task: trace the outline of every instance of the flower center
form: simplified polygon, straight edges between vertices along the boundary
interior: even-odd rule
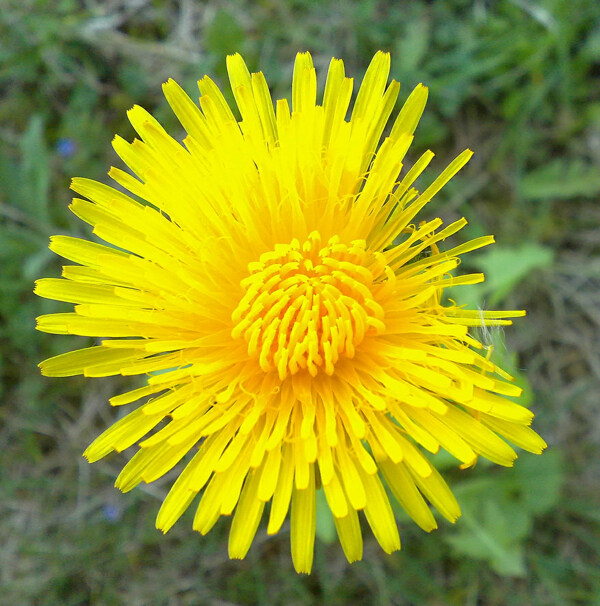
[[[314,230],[302,245],[296,238],[289,244],[277,244],[273,251],[262,254],[259,261],[249,264],[250,275],[240,282],[245,294],[231,316],[235,325],[231,333],[233,338],[244,338],[248,344],[248,354],[258,358],[261,369],[267,372],[277,369],[280,379],[306,368],[313,378],[321,369],[330,376],[340,356],[353,357],[356,348],[367,335],[377,334],[385,328],[383,321],[384,313],[373,294],[374,276],[366,263],[373,255],[366,250],[366,242],[356,239],[349,246],[339,242],[339,237],[333,236],[323,247],[320,234]]]

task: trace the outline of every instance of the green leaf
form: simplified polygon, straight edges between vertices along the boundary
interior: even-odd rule
[[[13,224],[8,223],[5,225],[0,225],[0,262],[0,276],[17,273],[19,265],[23,258],[40,250],[40,246],[46,244],[43,240],[29,229],[20,227]]]
[[[401,36],[396,43],[397,55],[397,60],[399,63],[399,71],[403,74],[408,74],[412,75],[416,69],[420,66],[426,55],[430,46],[430,29],[428,20],[421,18],[415,20],[407,29],[405,35]]]
[[[18,164],[14,160],[4,153],[0,153],[0,181],[2,193],[2,202],[12,206],[18,206],[24,198],[23,185]]]
[[[454,489],[464,516],[458,521],[455,532],[444,538],[456,554],[486,561],[499,574],[505,576],[523,576],[525,572],[523,553],[523,544],[531,531],[534,516],[548,511],[558,503],[563,480],[561,451],[553,450],[541,456],[526,455],[519,458],[514,468],[497,473],[491,473],[490,468],[484,471],[486,475],[469,479]]]
[[[50,224],[48,207],[49,197],[49,156],[44,137],[44,120],[40,114],[34,114],[30,120],[28,126],[21,139],[21,152],[22,156],[21,167],[21,176],[23,191],[20,210],[29,213],[41,223]]]
[[[525,573],[522,549],[522,541],[528,535],[531,525],[531,515],[514,497],[514,492],[502,481],[498,482],[497,473],[495,478],[490,476],[465,482],[455,490],[464,515],[457,525],[457,531],[445,539],[458,555],[465,555],[477,559],[486,560],[497,573],[506,576],[521,576]]]
[[[592,62],[596,62],[600,61],[600,28],[596,28],[596,30],[591,33],[583,46],[582,50],[582,54],[584,57]]]
[[[483,269],[486,276],[487,286],[490,292],[490,304],[494,305],[510,293],[517,284],[535,270],[551,266],[554,259],[554,252],[550,249],[535,243],[527,243],[517,248],[502,247],[497,246],[480,256],[479,262]]]
[[[215,14],[213,20],[207,27],[205,39],[207,49],[217,56],[223,56],[242,51],[245,38],[244,32],[235,15],[223,9],[219,9]]]
[[[569,199],[579,197],[593,197],[600,193],[600,173],[597,167],[578,159],[573,160],[555,159],[526,175],[521,184],[521,194],[525,200],[554,200]]]
[[[487,280],[483,284],[463,286],[451,289],[448,295],[459,304],[465,304],[471,309],[483,306],[484,300],[486,304],[493,306],[501,301],[523,280],[536,270],[550,267],[554,260],[554,250],[535,243],[526,243],[518,247],[495,246],[486,252],[468,257],[468,265],[482,269]]]
[[[517,542],[510,542],[504,543],[484,526],[480,524],[474,519],[469,518],[464,520],[464,524],[468,524],[470,532],[447,537],[447,541],[457,553],[477,559],[483,559],[489,561],[491,567],[499,574],[503,576],[525,576],[525,571],[522,546]],[[503,512],[498,512],[500,516]]]
[[[54,258],[52,251],[47,247],[45,247],[26,258],[22,265],[22,276],[26,282],[33,282],[37,277],[41,275],[44,269]]]
[[[541,456],[525,456],[519,458],[509,478],[514,489],[519,490],[524,508],[533,514],[538,515],[549,511],[558,503],[564,481],[563,459],[561,451],[555,448],[547,451]]]

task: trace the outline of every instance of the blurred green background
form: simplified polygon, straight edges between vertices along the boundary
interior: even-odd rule
[[[196,605],[297,604],[456,605],[600,605],[600,411],[599,403],[600,353],[600,6],[596,0],[330,1],[229,0],[206,2],[187,0],[0,0],[0,344],[1,348],[0,493],[0,604],[15,605]],[[438,154],[428,174],[430,179],[467,146],[477,154],[426,211],[450,221],[466,215],[468,236],[496,233],[498,245],[465,259],[464,267],[485,270],[489,282],[477,290],[464,288],[455,295],[461,302],[529,311],[513,328],[481,335],[525,388],[526,403],[536,411],[535,426],[551,446],[542,457],[523,455],[511,471],[480,463],[474,470],[460,471],[442,454],[437,458],[465,511],[455,526],[443,523],[437,533],[425,534],[398,512],[404,550],[388,557],[368,537],[363,562],[349,566],[333,536],[331,518],[320,508],[314,572],[309,578],[292,572],[288,530],[269,538],[262,529],[245,562],[227,560],[226,519],[206,538],[192,532],[189,514],[165,537],[154,528],[154,518],[171,479],[121,494],[111,486],[127,455],[116,455],[90,467],[81,457],[84,447],[116,417],[106,398],[128,384],[124,379],[45,379],[35,365],[43,358],[84,345],[85,339],[44,335],[33,330],[35,316],[67,307],[32,296],[33,279],[60,274],[60,261],[46,249],[50,234],[89,235],[68,212],[70,176],[83,176],[107,182],[106,171],[117,159],[109,144],[115,132],[133,138],[125,113],[136,102],[151,111],[176,135],[182,132],[162,97],[160,84],[171,76],[195,97],[195,81],[207,72],[225,87],[225,54],[242,51],[251,68],[264,70],[275,97],[288,96],[295,52],[312,51],[321,84],[331,55],[345,59],[348,74],[360,78],[375,50],[392,52],[392,76],[402,82],[402,101],[419,81],[430,86],[430,101],[414,143],[413,160],[429,146]]]

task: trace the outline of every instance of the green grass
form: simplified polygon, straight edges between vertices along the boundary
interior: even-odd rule
[[[0,436],[0,604],[29,605],[361,604],[439,606],[600,604],[600,462],[598,405],[600,302],[600,7],[595,0],[547,0],[406,2],[278,0],[91,2],[57,0],[50,11],[45,0],[4,0],[0,13],[0,326],[1,419]],[[46,248],[51,234],[89,235],[67,210],[69,177],[82,176],[106,181],[107,167],[118,162],[109,145],[114,133],[133,138],[125,113],[135,102],[152,111],[172,133],[181,131],[162,97],[160,83],[172,76],[192,94],[197,79],[207,73],[226,84],[224,54],[240,50],[252,69],[264,70],[275,97],[288,96],[294,54],[309,49],[322,76],[331,56],[344,58],[348,72],[359,77],[377,49],[392,51],[392,75],[403,83],[402,100],[419,81],[430,86],[430,101],[416,138],[413,158],[430,146],[436,151],[431,177],[467,146],[477,153],[427,211],[449,219],[467,216],[469,237],[495,232],[499,245],[464,262],[466,266],[487,271],[489,287],[461,294],[473,304],[528,309],[528,317],[504,332],[485,335],[506,367],[515,372],[536,415],[536,427],[551,446],[542,458],[522,456],[512,471],[481,465],[468,472],[452,470],[442,455],[439,461],[464,508],[464,518],[428,536],[399,515],[404,550],[386,557],[371,539],[366,541],[364,562],[348,566],[325,515],[320,516],[314,573],[308,577],[293,573],[287,531],[269,538],[262,529],[245,562],[227,560],[225,519],[206,538],[192,532],[189,514],[166,536],[154,529],[154,519],[169,479],[123,495],[111,486],[126,456],[117,454],[90,467],[81,457],[84,447],[114,418],[106,399],[128,383],[124,380],[45,379],[35,366],[41,359],[82,345],[83,339],[43,335],[33,330],[35,316],[64,308],[31,295],[34,278],[59,275],[60,263]]]

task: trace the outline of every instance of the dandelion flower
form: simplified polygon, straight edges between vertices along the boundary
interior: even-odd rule
[[[530,427],[532,412],[511,400],[521,392],[510,376],[490,360],[471,327],[507,325],[524,311],[472,311],[441,300],[445,287],[482,282],[483,274],[452,276],[462,254],[493,243],[491,235],[446,248],[442,243],[467,224],[463,218],[443,228],[441,218],[418,222],[418,213],[467,162],[473,152],[465,150],[420,194],[413,185],[434,156],[429,150],[403,172],[403,163],[427,99],[427,88],[416,86],[381,142],[400,89],[398,82],[388,83],[390,56],[379,51],[372,60],[347,119],[353,86],[340,59],[331,60],[322,103],[317,103],[317,78],[310,54],[298,53],[294,66],[291,109],[284,98],[273,105],[263,73],[250,73],[239,54],[227,57],[228,73],[241,120],[237,119],[217,86],[208,76],[199,81],[199,107],[171,80],[164,84],[165,96],[187,134],[181,145],[145,110],[135,105],[127,114],[140,139],[114,138],[114,148],[134,175],[114,167],[108,173],[121,189],[78,177],[71,184],[78,197],[69,208],[107,245],[67,236],[51,237],[50,249],[75,264],[64,266],[62,279],[39,279],[35,292],[40,296],[75,304],[73,312],[40,316],[39,331],[99,338],[96,345],[50,358],[39,365],[46,376],[147,376],[143,385],[109,400],[113,407],[140,403],[99,436],[83,453],[90,462],[137,444],[139,448],[117,477],[116,486],[123,491],[158,479],[187,457],[158,514],[156,527],[167,532],[195,499],[194,529],[205,535],[221,516],[230,516],[229,557],[245,557],[267,506],[269,535],[279,532],[291,508],[291,554],[297,572],[312,570],[317,490],[323,490],[348,561],[360,560],[363,547],[359,510],[385,552],[400,549],[400,537],[388,496],[388,490],[420,527],[429,532],[437,526],[429,504],[452,523],[461,513],[454,496],[423,451],[447,450],[465,467],[480,456],[509,467],[518,455],[506,441],[539,454],[546,444]]]

